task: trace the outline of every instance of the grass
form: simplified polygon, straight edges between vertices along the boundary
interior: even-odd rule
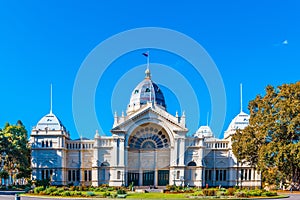
[[[188,194],[174,194],[158,193],[130,193],[127,195],[127,199],[189,199],[185,196]]]

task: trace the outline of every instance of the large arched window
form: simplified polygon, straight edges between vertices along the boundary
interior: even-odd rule
[[[135,149],[146,149],[144,150],[151,149],[155,149],[168,148],[170,143],[170,140],[166,132],[162,129],[154,125],[149,125],[147,126],[142,126],[133,133],[128,140],[128,144],[130,148]]]

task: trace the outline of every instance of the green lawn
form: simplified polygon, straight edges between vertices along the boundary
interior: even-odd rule
[[[186,196],[188,194],[174,194],[158,193],[130,193],[127,195],[127,199],[187,199]]]

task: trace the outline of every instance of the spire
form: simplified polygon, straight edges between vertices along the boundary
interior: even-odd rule
[[[243,97],[242,94],[243,96],[242,91],[242,82],[240,85],[240,112],[244,111],[243,110]]]
[[[52,82],[50,85],[50,114],[52,114]]]
[[[207,112],[207,121],[206,125],[208,126],[209,116],[209,112]]]
[[[151,79],[151,75],[149,67],[149,60],[150,56],[149,51],[146,52],[142,54],[147,58],[147,67],[145,73],[146,74],[145,78],[150,79]]]

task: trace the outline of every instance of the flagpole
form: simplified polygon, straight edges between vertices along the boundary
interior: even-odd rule
[[[148,54],[147,59],[147,69],[150,70],[149,67],[149,63],[150,55],[148,50],[147,52],[147,56]],[[150,84],[150,102],[152,105],[152,84]]]
[[[148,50],[147,52],[147,56],[148,54],[147,59],[147,69],[149,69],[149,63],[150,55]]]
[[[52,114],[52,82],[50,85],[50,114]]]

